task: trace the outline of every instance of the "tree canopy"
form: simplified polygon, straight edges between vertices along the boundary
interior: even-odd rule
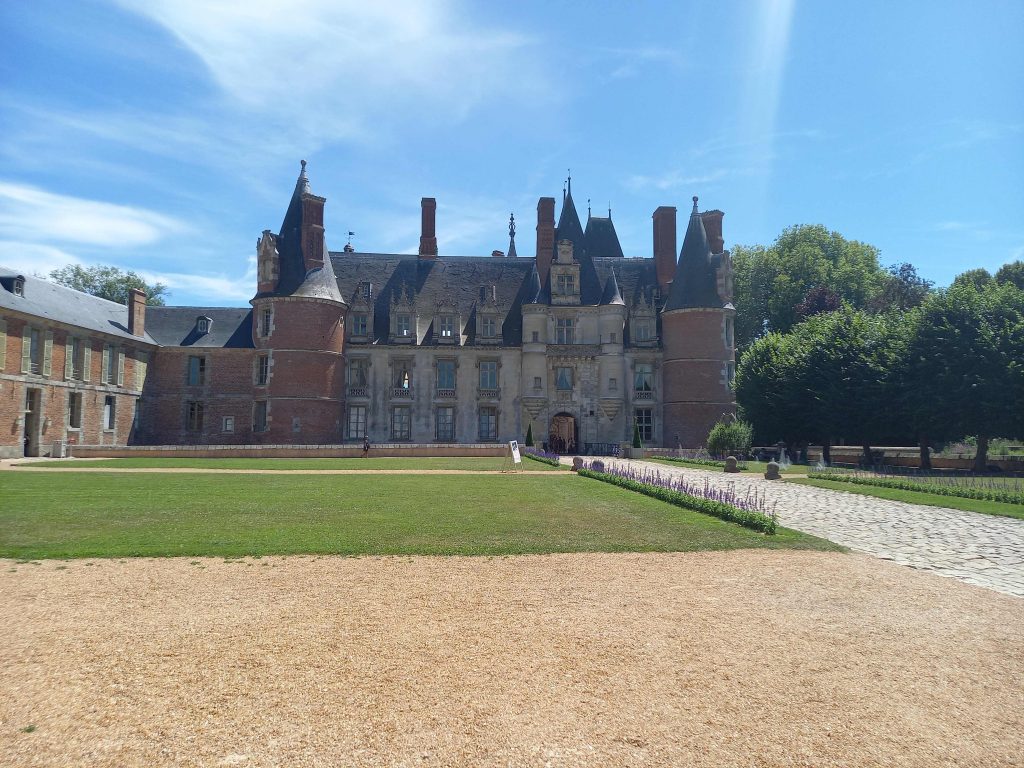
[[[143,278],[133,271],[126,271],[115,267],[100,265],[89,267],[77,265],[69,265],[50,272],[49,277],[58,284],[121,304],[127,305],[130,290],[135,289],[142,290],[147,295],[147,304],[161,306],[165,304],[165,297],[170,294],[167,286],[159,282],[149,284]]]

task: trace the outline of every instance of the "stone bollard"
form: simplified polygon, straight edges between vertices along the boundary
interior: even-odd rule
[[[732,456],[728,456],[725,461],[724,471],[727,473],[739,473],[740,471],[737,465],[737,461],[736,457]]]
[[[773,460],[767,464],[767,470],[764,474],[765,479],[772,480],[777,480],[782,478],[779,472],[779,464]]]
[[[578,456],[573,456],[572,470],[576,472],[583,468],[583,462],[582,458]]]

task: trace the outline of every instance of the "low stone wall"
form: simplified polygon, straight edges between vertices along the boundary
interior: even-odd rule
[[[117,446],[81,445],[69,446],[69,454],[77,458],[125,458],[136,457],[159,458],[346,458],[362,456],[362,444],[337,444],[333,445],[217,445]],[[507,444],[371,444],[369,457],[445,457],[504,456],[508,449]]]

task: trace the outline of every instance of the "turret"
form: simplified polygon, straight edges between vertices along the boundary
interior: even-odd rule
[[[310,443],[339,441],[344,402],[344,325],[348,307],[339,291],[326,246],[323,223],[324,198],[312,194],[306,172],[305,160],[278,235],[265,230],[258,244],[259,271],[257,293],[250,302],[253,308],[253,340],[257,355],[253,362],[255,443]],[[288,373],[275,376],[275,370]]]
[[[735,412],[735,399],[732,386],[735,368],[733,342],[734,309],[731,303],[731,265],[728,252],[722,250],[721,212],[699,213],[695,196],[692,210],[667,299],[662,312],[663,358],[663,442],[670,446],[697,447],[705,444],[710,429],[723,414]],[[705,225],[706,221],[717,227],[711,242]]]

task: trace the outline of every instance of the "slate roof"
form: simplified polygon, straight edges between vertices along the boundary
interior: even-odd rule
[[[664,311],[686,308],[722,308],[725,304],[718,292],[716,271],[703,222],[697,208],[697,197],[693,197],[693,207],[680,253],[675,274],[665,306]]]
[[[613,267],[611,274],[605,282],[605,286],[601,301],[601,305],[625,304],[620,294],[614,269]]]
[[[596,273],[593,261],[587,249],[587,241],[573,201],[570,181],[555,232],[552,261],[557,261],[558,243],[563,240],[568,240],[573,243],[573,257],[580,265],[580,300],[582,305],[596,305],[600,303],[603,290],[603,282]],[[545,288],[550,296],[550,286]]]
[[[8,309],[77,327],[137,341],[156,343],[154,338],[148,332],[142,337],[132,335],[127,331],[128,311],[126,306],[78,291],[29,275],[24,277],[24,295],[18,297],[7,286],[11,281],[4,280],[4,286],[0,288],[0,310]],[[20,276],[17,272],[0,266],[0,273],[4,278]],[[147,306],[147,315],[152,308]]]
[[[588,220],[585,232],[584,231],[587,252],[592,258],[611,257],[623,258],[624,255],[611,218],[595,217],[591,216]]]
[[[179,346],[201,348],[252,348],[252,308],[170,307],[147,307],[146,320],[146,331],[160,346]],[[196,329],[197,319],[203,316],[211,319],[210,332],[200,335]]]

